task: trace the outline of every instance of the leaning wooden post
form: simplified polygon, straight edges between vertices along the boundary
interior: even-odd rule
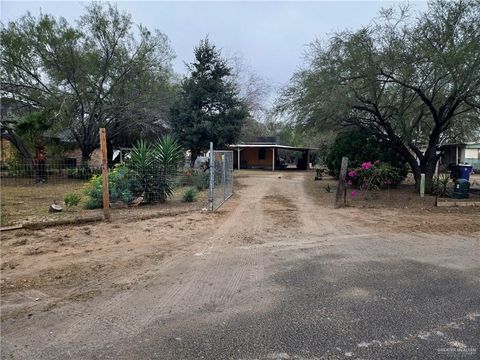
[[[337,189],[335,203],[335,208],[338,208],[346,206],[346,178],[348,166],[348,158],[346,157],[342,157],[341,166],[339,175],[339,179]]]
[[[103,189],[103,205],[104,221],[108,222],[110,219],[109,194],[109,189],[108,168],[107,155],[106,132],[106,128],[100,128],[100,141],[102,157],[102,167]]]

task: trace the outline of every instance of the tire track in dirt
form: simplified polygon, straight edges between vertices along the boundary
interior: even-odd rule
[[[94,339],[108,328],[116,329],[114,337],[134,336],[151,323],[157,320],[166,318],[181,309],[187,310],[213,302],[217,307],[227,304],[237,292],[249,271],[257,271],[257,262],[252,259],[244,260],[236,264],[229,260],[222,252],[226,242],[232,235],[236,238],[243,235],[244,231],[238,231],[238,219],[250,214],[251,223],[256,225],[257,231],[262,231],[261,223],[257,221],[258,210],[252,213],[250,205],[255,203],[255,208],[261,209],[260,203],[253,197],[235,208],[225,221],[214,233],[200,251],[204,255],[192,259],[191,253],[186,256],[171,258],[168,264],[162,264],[162,273],[183,273],[167,290],[162,285],[162,295],[159,299],[154,292],[146,293],[133,288],[126,293],[117,295],[115,299],[104,303],[88,316],[79,319],[68,327],[62,336],[55,338],[55,344],[61,344],[65,342],[74,343],[80,340]],[[136,298],[142,298],[142,312],[130,314],[129,319],[124,318],[125,308],[134,308],[137,303]],[[217,284],[207,292],[203,291],[210,281]],[[155,279],[147,286],[156,288]]]
[[[77,312],[81,308],[82,314],[65,317],[54,326],[54,336],[42,336],[38,338],[38,350],[33,357],[41,357],[68,348],[72,357],[82,351],[82,344],[93,344],[111,343],[136,336],[153,323],[175,320],[196,312],[222,310],[246,300],[239,290],[260,287],[265,275],[265,264],[269,262],[264,256],[272,251],[260,246],[251,246],[237,247],[241,245],[251,245],[251,241],[263,243],[278,238],[284,238],[302,232],[304,212],[295,205],[299,193],[302,201],[309,201],[302,196],[303,186],[296,177],[290,180],[284,179],[269,179],[265,181],[249,178],[239,180],[246,186],[241,188],[234,197],[220,209],[226,213],[219,227],[212,232],[198,239],[198,245],[189,248],[187,252],[170,257],[164,261],[150,273],[148,279],[106,299],[101,297],[90,302],[86,306],[68,305]],[[33,329],[25,328],[21,333],[26,338]],[[272,299],[266,298],[261,301],[266,304]],[[266,177],[277,177],[273,174]]]

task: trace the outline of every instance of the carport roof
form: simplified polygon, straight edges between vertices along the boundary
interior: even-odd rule
[[[274,144],[237,144],[233,145],[229,145],[230,148],[272,148],[290,150],[297,151],[318,150],[317,148],[301,147],[288,146],[284,145]]]

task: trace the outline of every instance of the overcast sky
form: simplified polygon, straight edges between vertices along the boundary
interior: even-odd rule
[[[367,24],[376,16],[380,8],[391,6],[394,2],[384,1],[347,1],[288,2],[160,2],[121,1],[117,3],[119,8],[131,13],[134,23],[141,23],[151,29],[158,29],[168,36],[177,56],[174,62],[174,69],[181,74],[185,72],[184,62],[192,61],[194,46],[208,34],[211,41],[223,50],[226,56],[239,55],[252,70],[270,82],[275,88],[286,83],[290,77],[302,64],[305,45],[316,38],[327,39],[332,32],[345,29],[355,29]],[[61,16],[72,22],[83,12],[85,2],[49,1],[26,2],[1,0],[1,18],[3,23],[17,18],[29,11],[36,16],[41,12]],[[425,2],[410,2],[417,10],[424,10],[427,6]]]

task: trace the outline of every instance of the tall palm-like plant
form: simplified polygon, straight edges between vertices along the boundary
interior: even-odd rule
[[[173,193],[175,186],[175,181],[177,177],[179,168],[185,158],[182,149],[173,137],[169,135],[165,135],[155,144],[154,149],[157,165],[158,163],[158,174],[155,176],[159,176],[157,193],[158,191],[158,200],[162,202],[173,195]]]
[[[152,202],[154,198],[155,189],[153,171],[155,159],[152,146],[141,139],[131,150],[130,157],[126,164],[128,169],[129,169],[132,177],[132,191],[137,197],[143,194],[145,203]]]
[[[133,178],[132,185],[132,192],[137,196],[142,196],[145,203],[162,202],[172,196],[175,186],[175,181],[178,174],[178,169],[183,160],[183,151],[176,141],[170,135],[166,135],[152,145],[142,140],[137,143],[132,149],[127,166],[130,171]]]

